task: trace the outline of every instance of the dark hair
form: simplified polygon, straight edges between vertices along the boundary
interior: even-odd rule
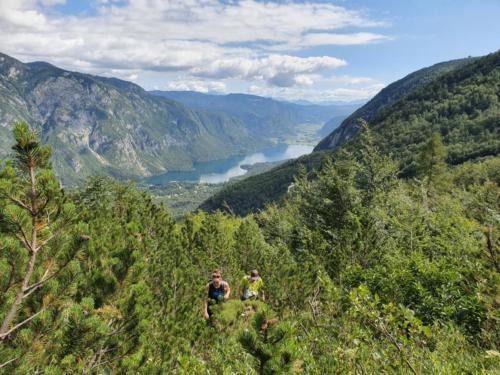
[[[250,273],[251,276],[254,277],[258,277],[259,275],[259,274],[257,270],[252,270]]]
[[[216,274],[221,275],[221,271],[218,269],[216,269],[212,271],[212,275]]]

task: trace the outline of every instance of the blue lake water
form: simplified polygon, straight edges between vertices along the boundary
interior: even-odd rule
[[[295,145],[280,144],[251,154],[235,156],[226,159],[207,162],[194,163],[194,169],[190,171],[171,171],[161,175],[153,176],[145,180],[146,183],[151,184],[160,185],[175,181],[211,183],[223,183],[234,177],[241,176],[248,172],[241,167],[244,165],[252,165],[257,163],[282,161],[295,158],[312,152],[313,147],[305,145]]]

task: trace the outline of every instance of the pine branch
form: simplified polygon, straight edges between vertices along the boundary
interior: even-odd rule
[[[40,287],[48,280],[48,276],[47,276],[50,269],[49,267],[45,272],[40,281],[36,283],[31,285],[24,289],[24,294],[23,299],[28,297],[30,295]]]
[[[16,234],[16,236],[29,252],[33,252],[32,244],[30,242],[27,237],[27,235],[24,229],[20,223],[17,220],[13,219],[11,220],[14,222],[18,229],[21,234],[22,235]]]
[[[44,310],[45,312],[45,308],[42,308],[41,310],[31,316],[10,329],[4,333],[1,333],[0,336],[0,340],[3,340],[9,335],[16,330],[35,318],[37,316],[43,312]]]
[[[3,195],[13,203],[19,207],[26,210],[27,211],[31,214],[33,213],[32,209],[27,205],[20,200],[14,197],[7,194],[5,194]]]
[[[20,357],[16,357],[14,358],[13,358],[2,364],[0,364],[0,369],[1,369],[11,363],[17,360]]]
[[[55,237],[62,232],[62,229],[55,233],[50,235],[46,240],[39,242],[38,246],[36,247],[35,251],[38,251]]]
[[[6,293],[11,287],[14,283],[13,283],[15,271],[15,263],[13,262],[9,262],[9,264],[11,267],[9,278],[8,282],[6,286],[3,290],[2,293]]]
[[[25,298],[34,292],[34,291],[42,286],[48,281],[56,276],[71,262],[72,258],[68,258],[65,263],[61,266],[60,266],[58,270],[54,272],[49,276],[47,276],[50,269],[50,267],[47,269],[41,279],[36,283],[29,286],[25,289],[25,294],[24,298]]]

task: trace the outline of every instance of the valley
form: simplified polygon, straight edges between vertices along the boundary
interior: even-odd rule
[[[150,191],[157,201],[165,203],[171,210],[174,217],[178,217],[196,209],[201,203],[220,190],[223,184],[230,184],[250,176],[265,172],[286,161],[312,152],[313,146],[305,144],[288,144],[283,143],[246,155],[237,155],[226,159],[200,163],[195,163],[192,171],[176,171],[148,178],[140,182],[139,185]]]
[[[292,0],[192,0],[188,1],[120,0],[0,0],[0,374],[67,375],[230,375],[500,374],[500,51],[498,47],[500,3],[494,1],[419,2]]]
[[[265,148],[277,143],[305,143],[313,145],[318,141],[317,129],[333,114],[348,114],[356,105],[302,105],[249,95],[214,96],[192,93],[147,92],[135,84],[114,78],[102,77],[67,71],[43,62],[24,63],[0,53],[0,156],[6,156],[13,140],[10,131],[13,121],[26,120],[40,132],[43,141],[53,146],[55,151],[53,163],[57,174],[64,185],[70,187],[78,185],[88,176],[96,174],[110,175],[117,178],[137,180],[161,174],[192,170],[195,164],[224,159]]]

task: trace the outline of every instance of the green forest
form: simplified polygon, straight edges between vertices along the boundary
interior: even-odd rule
[[[300,171],[283,202],[241,218],[227,213],[192,213],[177,223],[163,205],[154,204],[150,196],[131,185],[103,177],[90,177],[79,190],[63,191],[51,167],[51,147],[42,144],[27,123],[16,123],[13,133],[15,141],[10,157],[1,164],[0,181],[0,372],[11,374],[362,374],[398,373],[403,374],[492,374],[500,371],[500,255],[500,209],[500,158],[480,150],[482,157],[455,164],[455,149],[444,145],[454,133],[444,137],[437,131],[426,133],[416,155],[413,177],[401,179],[401,161],[394,160],[367,125],[358,137],[359,148],[341,150],[311,177],[305,170]],[[203,319],[202,310],[208,279],[215,268],[234,289],[228,302],[218,305],[209,324]],[[258,270],[265,284],[266,301],[241,302],[236,294],[238,281],[253,268]]]

